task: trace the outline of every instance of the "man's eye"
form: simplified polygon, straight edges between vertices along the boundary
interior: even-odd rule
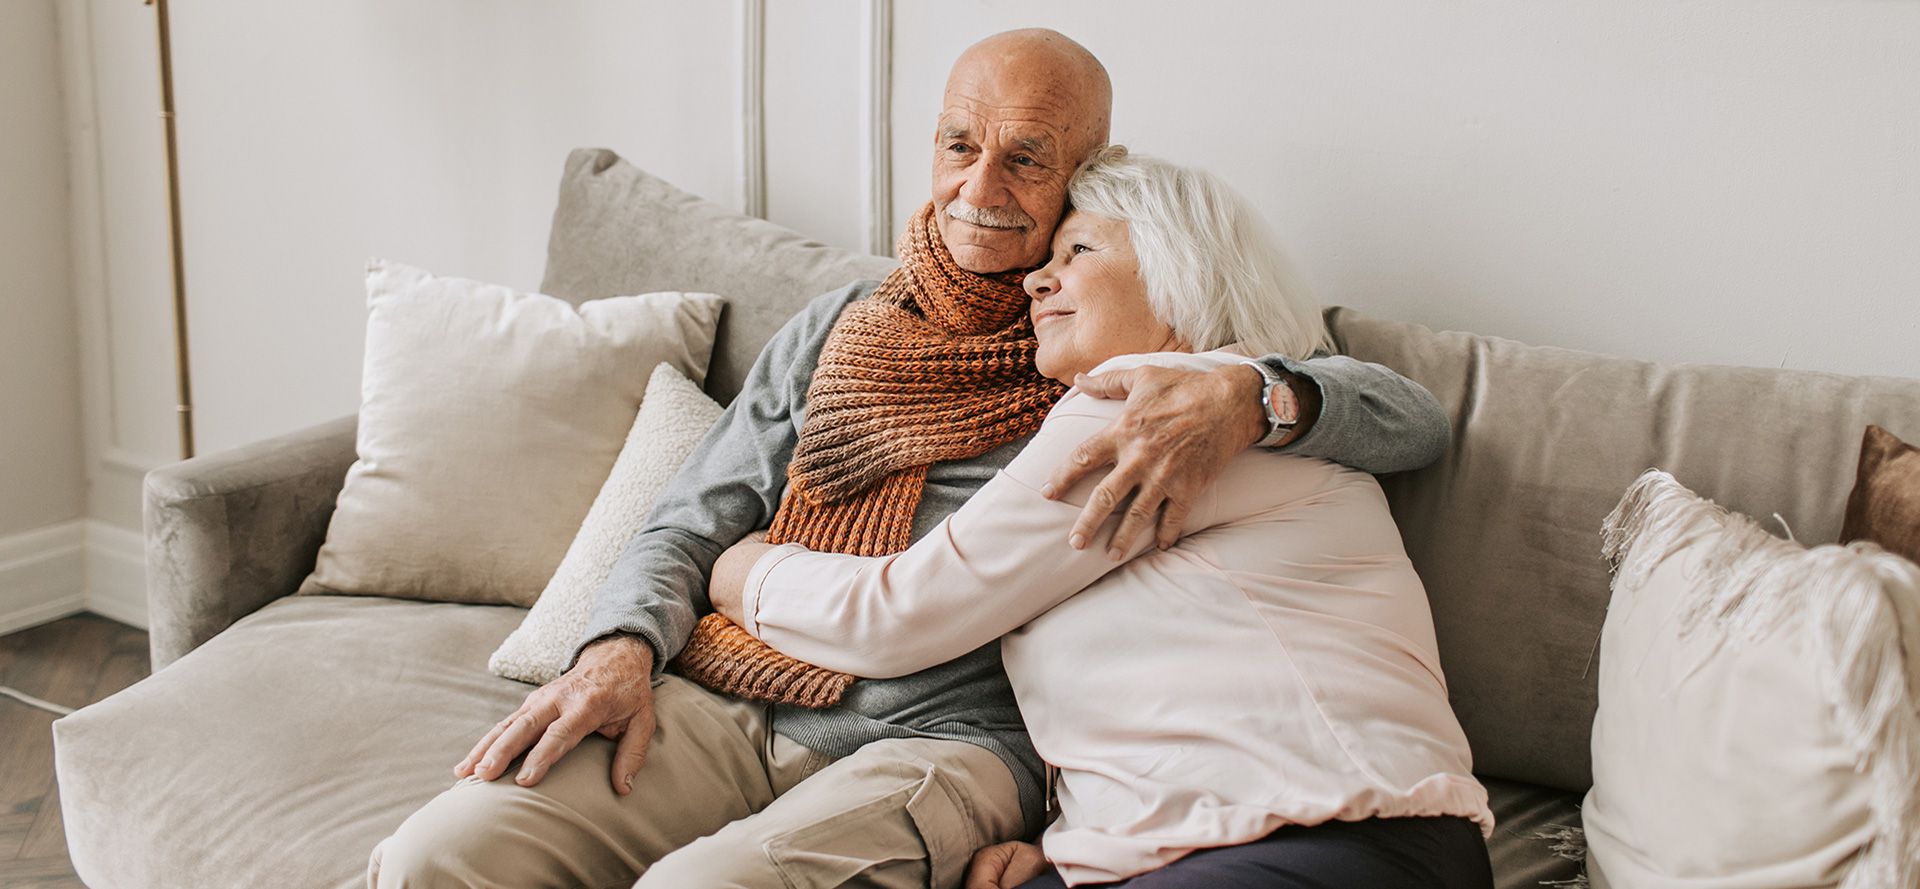
[[[1023,155],[1019,155],[1012,159],[1013,163],[1022,166],[1034,166],[1038,163],[1030,157]]]
[[[954,143],[948,146],[948,151],[956,153],[964,153],[970,150],[970,147],[961,143]]]

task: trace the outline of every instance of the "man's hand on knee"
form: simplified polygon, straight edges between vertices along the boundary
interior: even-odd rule
[[[512,760],[531,748],[515,781],[522,786],[535,786],[555,763],[592,731],[618,740],[610,777],[615,792],[623,795],[631,791],[633,775],[642,767],[656,725],[650,681],[654,651],[645,641],[633,636],[611,636],[584,647],[572,670],[530,694],[518,710],[491,728],[455,768],[456,777],[474,776],[489,782],[503,774]]]

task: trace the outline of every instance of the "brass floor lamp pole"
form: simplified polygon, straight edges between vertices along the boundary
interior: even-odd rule
[[[168,0],[144,0],[145,4],[154,7],[156,13],[165,146],[172,276],[173,314],[176,354],[177,402],[181,455],[184,460],[194,455],[194,443],[184,262],[180,195],[177,156],[176,127],[172,74]]]

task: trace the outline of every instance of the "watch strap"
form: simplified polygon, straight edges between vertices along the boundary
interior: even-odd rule
[[[1282,420],[1278,407],[1273,402],[1273,394],[1276,386],[1287,385],[1286,377],[1261,360],[1248,358],[1243,362],[1253,367],[1261,374],[1262,382],[1259,397],[1262,408],[1268,424],[1268,433],[1254,445],[1260,447],[1274,447],[1289,435],[1297,424],[1297,418],[1293,421]]]

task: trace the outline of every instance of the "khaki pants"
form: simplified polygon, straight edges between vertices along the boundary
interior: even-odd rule
[[[530,789],[515,785],[511,766],[496,782],[462,779],[420,809],[372,851],[368,873],[369,887],[635,887],[646,889],[865,887],[958,887],[974,849],[1015,837],[1022,829],[1016,786],[1003,762],[988,750],[960,741],[912,739],[878,741],[836,761],[770,731],[770,708],[717,695],[670,675],[654,688],[658,728],[630,795],[615,795],[608,781],[614,742],[592,734]]]

